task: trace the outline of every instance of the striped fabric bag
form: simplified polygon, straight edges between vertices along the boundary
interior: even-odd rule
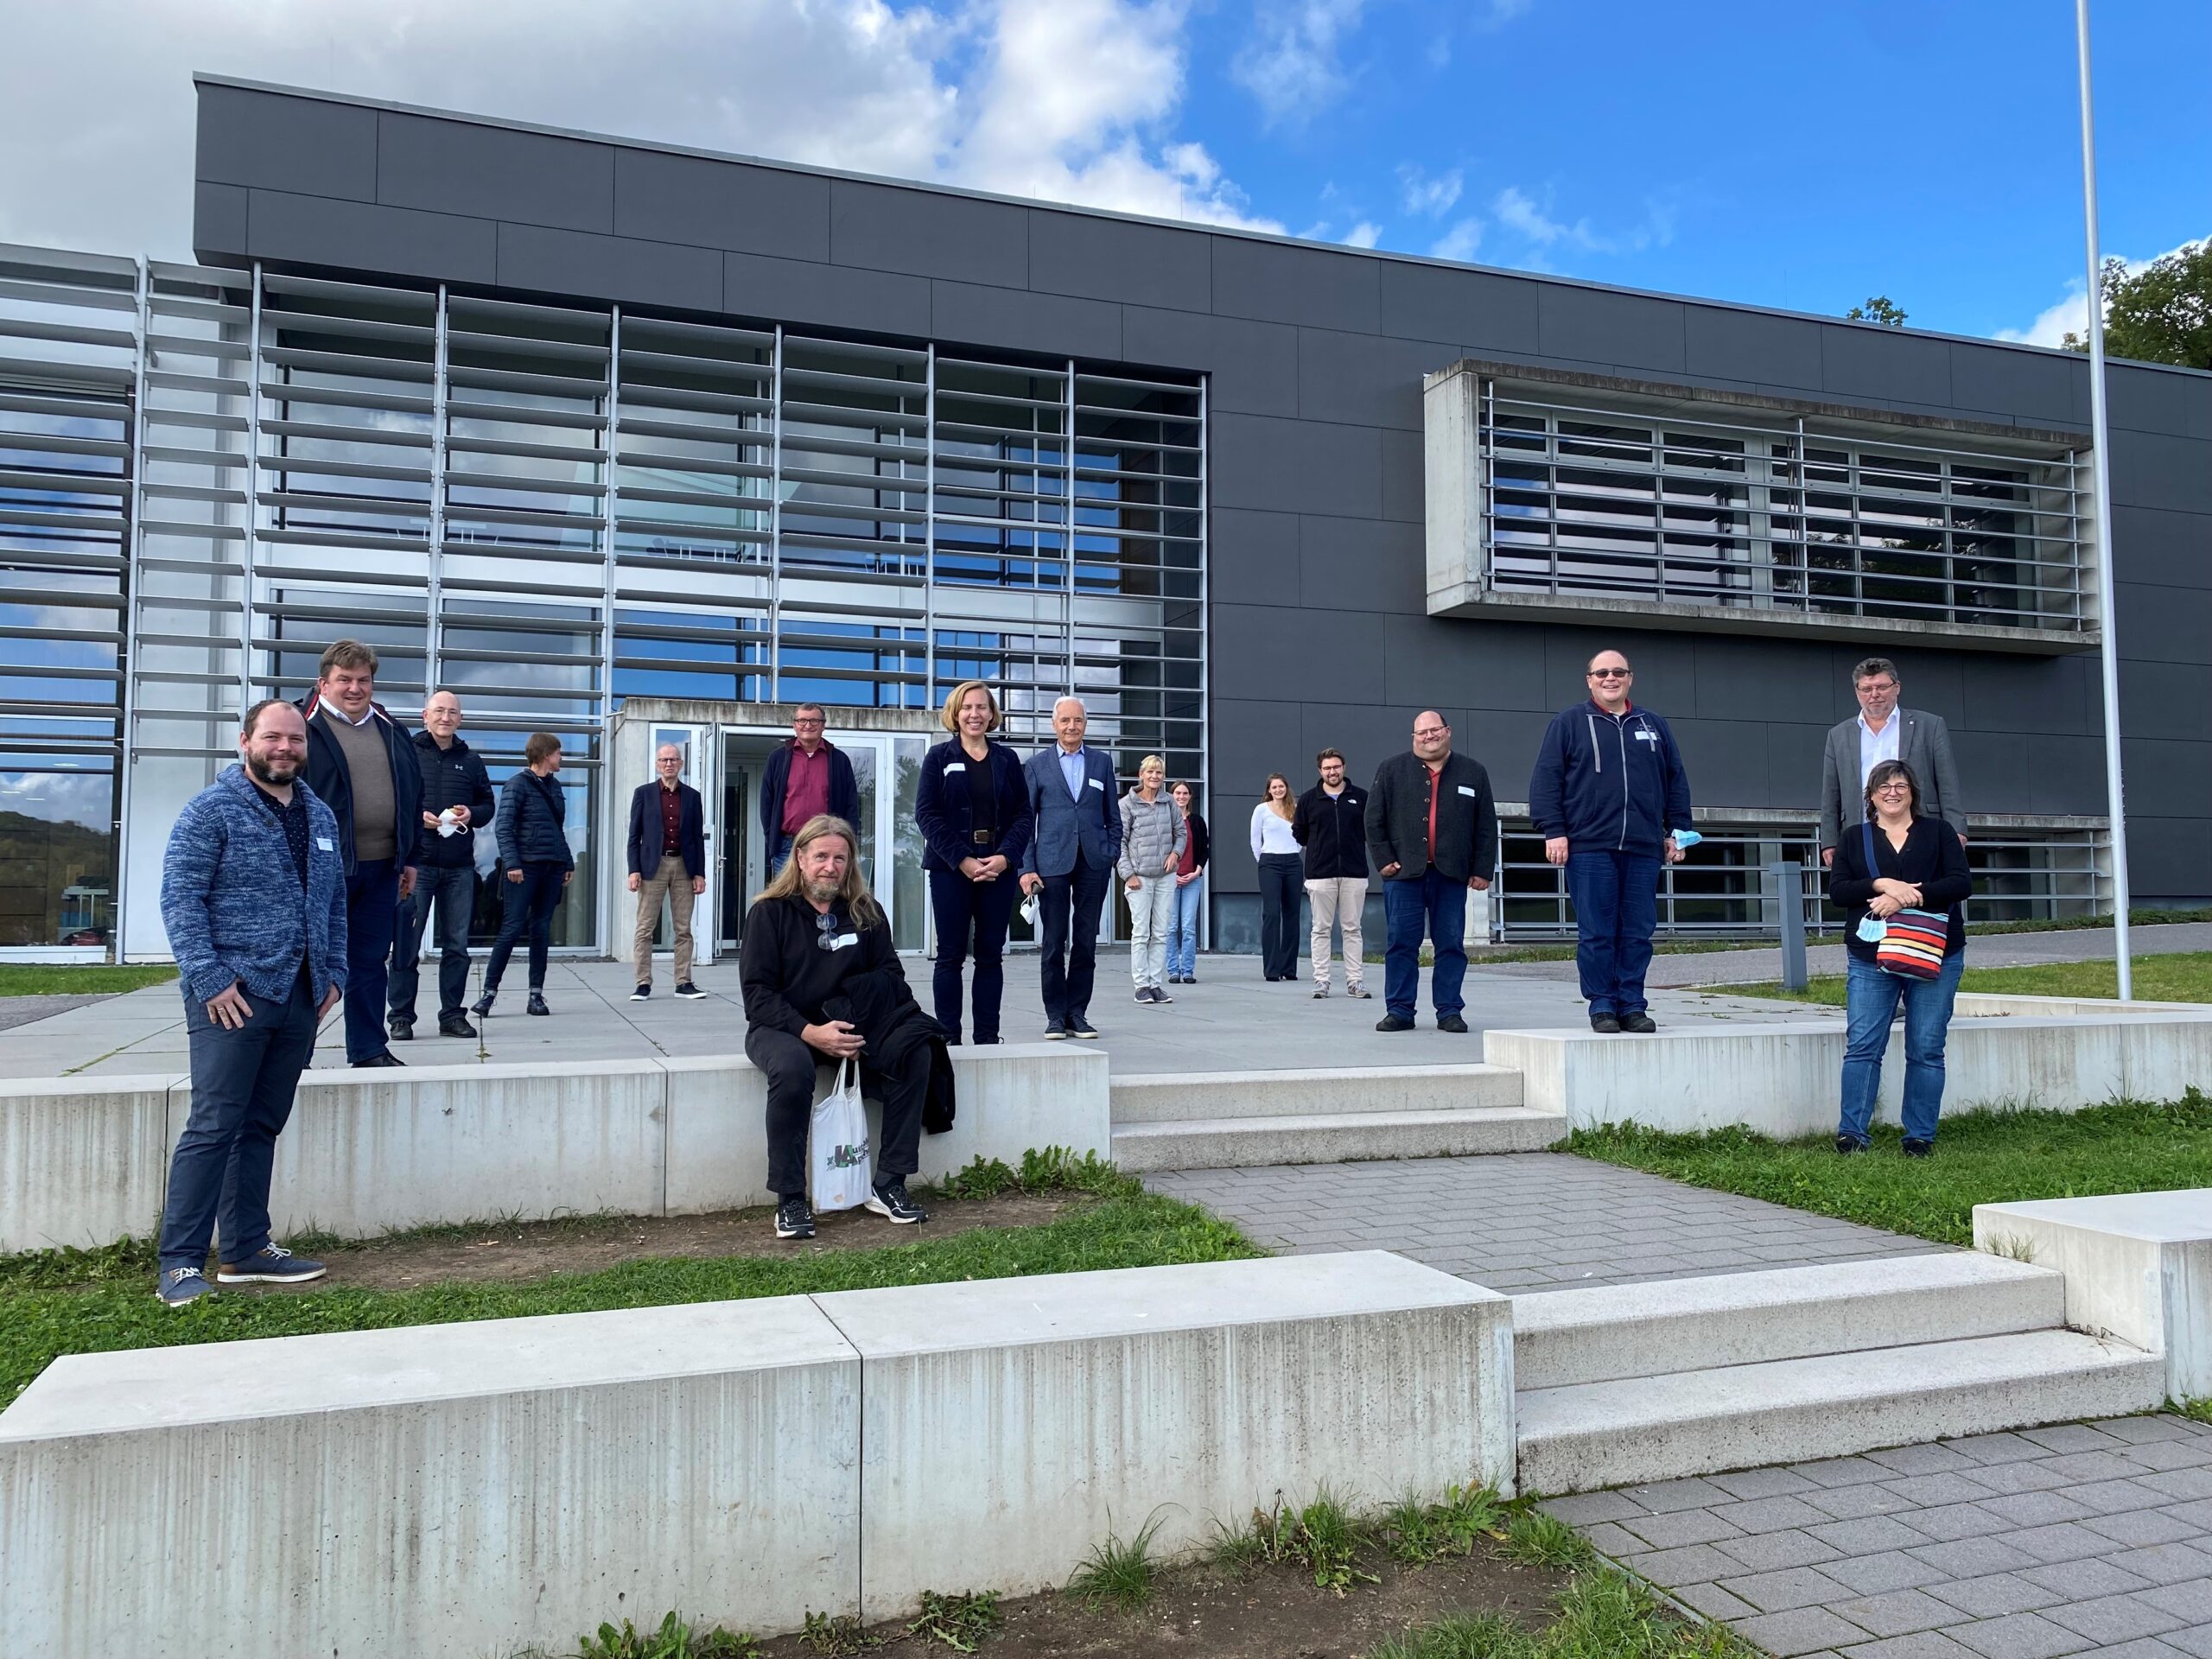
[[[1924,982],[1936,980],[1942,970],[1948,946],[1948,918],[1945,914],[1907,907],[1885,918],[1884,935],[1876,946],[1876,963],[1883,971],[1904,978]],[[1866,862],[1871,876],[1877,868],[1872,824],[1862,824],[1865,836]]]

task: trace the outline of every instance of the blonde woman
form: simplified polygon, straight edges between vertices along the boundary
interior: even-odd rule
[[[1122,845],[1116,868],[1125,885],[1131,918],[1131,960],[1136,1003],[1164,1006],[1173,1000],[1164,988],[1166,944],[1173,918],[1177,870],[1186,844],[1188,828],[1182,812],[1165,790],[1165,761],[1157,754],[1146,756],[1139,766],[1137,784],[1121,799]]]
[[[1262,950],[1265,978],[1270,982],[1293,981],[1297,970],[1297,933],[1303,872],[1300,848],[1294,832],[1295,798],[1286,775],[1277,772],[1268,775],[1263,800],[1254,810],[1250,827],[1250,847],[1257,865],[1262,906]]]
[[[972,1037],[978,1046],[1000,1043],[1004,949],[1019,893],[1018,869],[1030,841],[1033,819],[1020,760],[1012,749],[991,737],[1002,724],[1002,714],[988,685],[972,678],[953,688],[941,715],[941,725],[953,735],[929,750],[920,771],[915,817],[925,842],[924,861],[938,938],[931,985],[935,1014],[955,1046],[962,1041],[962,972],[972,948],[974,961]]]

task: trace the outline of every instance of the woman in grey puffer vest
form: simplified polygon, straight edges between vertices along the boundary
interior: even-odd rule
[[[1189,830],[1182,814],[1164,790],[1165,766],[1160,755],[1147,755],[1139,766],[1139,783],[1121,799],[1122,848],[1118,865],[1131,915],[1131,959],[1135,1002],[1161,1006],[1173,1001],[1164,989],[1166,945],[1173,915],[1176,871]]]

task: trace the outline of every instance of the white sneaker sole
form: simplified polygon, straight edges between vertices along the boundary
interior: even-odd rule
[[[913,1213],[902,1216],[894,1213],[887,1205],[872,1195],[862,1202],[865,1208],[885,1217],[894,1224],[916,1224],[927,1219],[925,1213]]]
[[[324,1268],[304,1273],[235,1273],[226,1270],[219,1270],[214,1281],[219,1285],[252,1284],[256,1283],[302,1284],[314,1281],[327,1276],[327,1268]]]

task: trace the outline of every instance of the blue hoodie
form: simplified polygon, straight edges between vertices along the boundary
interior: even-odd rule
[[[1631,707],[1618,717],[1587,702],[1555,715],[1545,735],[1529,785],[1529,814],[1538,831],[1547,838],[1566,836],[1572,852],[1603,850],[1661,857],[1667,833],[1692,827],[1690,791],[1679,750],[1664,719]]]

